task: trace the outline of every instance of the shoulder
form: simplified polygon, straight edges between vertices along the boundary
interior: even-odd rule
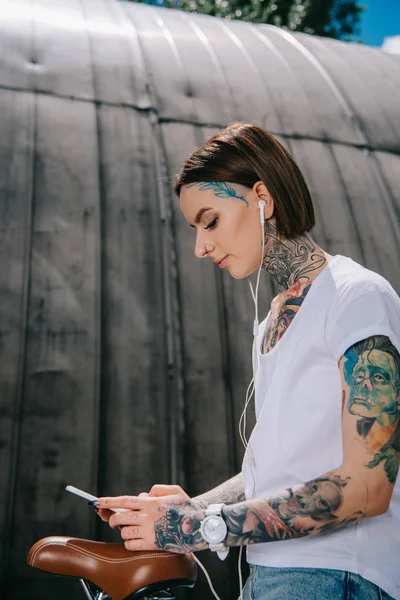
[[[327,343],[338,360],[350,346],[359,341],[375,335],[382,335],[387,336],[392,340],[396,347],[400,349],[400,299],[388,281],[380,275],[362,266],[346,257],[341,257],[341,260],[334,261],[329,267],[331,271],[330,303],[326,325]]]
[[[389,282],[384,277],[377,273],[370,270],[348,257],[342,256],[337,256],[328,267],[331,275],[332,297],[335,310],[339,310],[344,306],[366,295],[373,294],[380,294],[396,301],[400,301],[395,291]]]

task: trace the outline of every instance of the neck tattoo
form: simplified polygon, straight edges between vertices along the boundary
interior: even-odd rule
[[[278,236],[275,224],[268,220],[265,225],[265,245],[266,251],[263,263],[263,267],[272,277],[281,292],[288,290],[297,282],[301,281],[303,284],[311,283],[319,273],[320,270],[326,265],[327,261],[322,251],[313,241],[308,233],[291,238],[282,238]]]

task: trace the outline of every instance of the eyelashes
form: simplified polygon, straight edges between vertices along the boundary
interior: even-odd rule
[[[204,226],[204,229],[209,230],[211,230],[215,228],[216,224],[217,224],[218,218],[214,218],[205,228]]]

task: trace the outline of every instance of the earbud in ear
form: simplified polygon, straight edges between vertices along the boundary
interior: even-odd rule
[[[262,225],[263,225],[265,221],[264,208],[266,204],[266,202],[262,200],[258,202],[258,204],[260,212],[260,221]]]

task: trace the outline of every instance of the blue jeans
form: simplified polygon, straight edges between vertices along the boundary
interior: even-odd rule
[[[317,568],[281,568],[250,565],[250,575],[246,582],[243,592],[243,600],[385,600],[394,600],[389,595],[376,585],[360,576],[349,572],[337,570]]]

